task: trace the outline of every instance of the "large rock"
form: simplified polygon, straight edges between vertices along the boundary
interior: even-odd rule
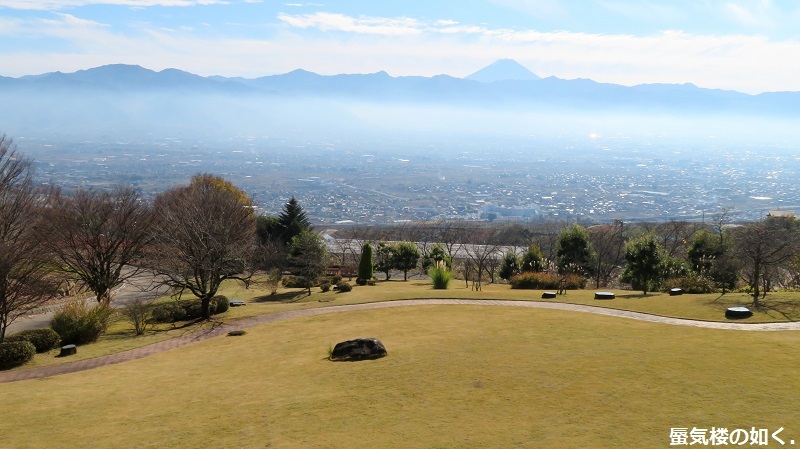
[[[338,343],[334,348],[330,356],[330,360],[360,360],[381,358],[387,355],[386,347],[377,339],[373,338],[360,338]]]

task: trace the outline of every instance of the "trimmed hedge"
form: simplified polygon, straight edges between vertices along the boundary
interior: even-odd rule
[[[31,360],[36,352],[35,346],[30,341],[14,341],[8,342],[0,343],[0,370],[11,369],[22,365]]]
[[[559,282],[563,276],[544,272],[525,272],[512,277],[509,282],[512,289],[555,289],[559,288]],[[569,290],[585,289],[586,281],[584,277],[575,274],[571,274],[563,277],[565,281],[564,287]]]
[[[226,296],[222,295],[218,295],[211,298],[212,314],[218,314],[223,313],[229,310],[230,306],[229,300]]]
[[[349,283],[345,281],[340,281],[337,285],[337,290],[342,293],[346,292],[350,292],[352,289],[352,285]]]
[[[328,282],[324,282],[320,284],[320,288],[321,292],[328,292],[331,288],[331,284]]]
[[[61,338],[57,332],[50,328],[43,329],[38,329],[24,330],[10,336],[6,337],[5,342],[23,341],[27,341],[33,344],[37,353],[41,353],[49,351],[59,346]]]

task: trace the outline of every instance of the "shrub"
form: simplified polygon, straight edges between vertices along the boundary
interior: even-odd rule
[[[320,286],[321,291],[324,292],[328,292],[331,288],[331,284],[328,282],[323,282]]]
[[[284,287],[289,288],[308,288],[307,284],[308,284],[307,280],[303,278],[299,277],[285,277],[282,281]]]
[[[217,295],[212,298],[212,304],[216,306],[211,310],[213,314],[218,314],[223,313],[228,311],[230,307],[230,301],[226,296],[222,295]]]
[[[50,328],[40,329],[24,330],[6,338],[4,342],[27,341],[33,344],[37,353],[41,353],[46,352],[58,347],[61,338],[57,332]]]
[[[342,281],[342,276],[339,274],[337,274],[333,276],[331,280],[331,284],[335,285]]]
[[[447,289],[450,281],[452,277],[452,273],[447,267],[445,263],[441,262],[438,262],[431,266],[428,271],[428,274],[432,281],[434,289]]]
[[[377,284],[377,283],[376,279],[372,278],[372,279],[367,280],[366,285],[369,286],[376,286]]]
[[[352,289],[352,285],[349,283],[345,281],[340,281],[337,285],[337,290],[340,292],[350,292]]]
[[[183,306],[177,302],[170,302],[168,303],[160,304],[153,309],[152,314],[153,320],[160,323],[170,323],[179,321],[183,321],[187,319],[187,313]]]
[[[84,300],[69,302],[56,313],[51,322],[51,327],[60,335],[62,345],[73,344],[79,345],[96,341],[102,333],[106,330],[113,311],[108,305],[100,304],[91,308]]]
[[[202,303],[198,298],[197,300],[179,301],[178,304],[182,306],[186,313],[186,319],[190,320],[200,318],[203,316]],[[212,313],[214,309],[214,304],[210,302],[209,309]]]
[[[195,319],[203,317],[202,304],[201,299],[195,299],[191,300],[182,300],[158,305],[153,309],[152,316],[154,321],[161,323],[171,323]],[[230,301],[225,295],[218,295],[211,298],[209,305],[209,310],[212,315],[226,312],[230,307]]]
[[[358,277],[360,278],[356,278],[356,281],[355,281],[357,285],[362,286],[366,285],[368,281],[369,280],[365,279]]]
[[[512,277],[510,281],[511,288],[516,289],[559,289],[559,282],[562,278],[562,276],[550,273],[541,272],[525,272]],[[564,288],[570,290],[583,289],[586,284],[586,279],[580,275],[570,274],[563,277],[565,281]]]
[[[24,364],[31,360],[36,352],[36,347],[29,341],[8,341],[0,344],[0,369],[10,369]]]
[[[666,292],[670,288],[677,287],[682,289],[684,293],[694,294],[707,293],[712,293],[716,291],[716,287],[714,281],[707,277],[689,271],[685,276],[668,279],[666,283]]]

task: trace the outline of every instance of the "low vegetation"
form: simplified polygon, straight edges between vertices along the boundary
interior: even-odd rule
[[[671,427],[785,428],[784,433],[800,428],[800,417],[788,412],[800,401],[800,379],[792,375],[799,356],[789,349],[800,344],[798,333],[736,332],[680,327],[559,311],[471,306],[427,306],[345,313],[294,319],[248,329],[245,337],[221,337],[120,365],[50,379],[0,385],[4,408],[11,411],[0,424],[4,445],[15,448],[64,447],[172,448],[195,447],[287,448],[324,447],[533,447],[568,448],[668,447]],[[388,349],[389,357],[369,362],[333,364],[325,360],[330,344],[362,335],[379,337]],[[215,422],[214,426],[190,424],[200,420]],[[353,429],[371,429],[368,434]]]
[[[74,344],[79,345],[95,342],[107,328],[114,310],[109,306],[103,303],[93,306],[82,300],[75,300],[66,304],[55,313],[50,326],[60,336],[62,345]]]

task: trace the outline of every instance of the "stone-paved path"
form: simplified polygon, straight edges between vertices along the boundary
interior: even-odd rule
[[[92,369],[142,358],[150,355],[184,346],[210,338],[226,334],[232,330],[244,329],[258,325],[293,318],[319,315],[340,312],[422,305],[471,305],[539,308],[590,313],[666,324],[706,328],[747,331],[779,331],[800,330],[800,322],[762,323],[728,322],[717,322],[672,318],[642,313],[599,307],[573,304],[532,301],[438,299],[421,299],[419,300],[403,300],[347,305],[331,306],[282,312],[252,317],[239,320],[150,345],[106,356],[55,365],[12,371],[0,372],[0,383],[42,378]]]

